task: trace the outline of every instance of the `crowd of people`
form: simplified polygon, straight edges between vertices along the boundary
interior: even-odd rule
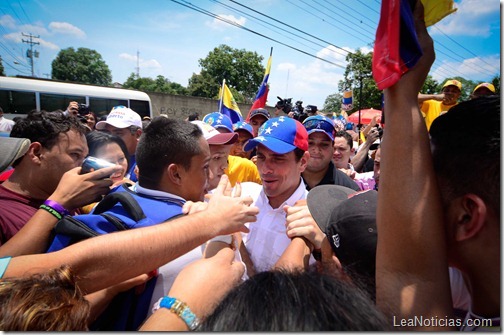
[[[301,121],[278,108],[273,116],[264,107],[251,111],[249,120],[233,124],[227,116],[217,112],[180,121],[162,116],[142,120],[136,112],[125,106],[115,106],[103,121],[88,113],[85,124],[76,118],[74,101],[63,111],[35,111],[11,124],[10,137],[0,138],[0,254],[0,331],[52,330],[279,331],[368,330],[500,330],[500,99],[493,85],[484,82],[476,87],[469,101],[458,102],[462,83],[448,79],[439,95],[418,94],[434,60],[433,44],[418,14],[417,33],[424,55],[396,84],[384,90],[386,126],[373,121],[362,130],[364,141],[345,118],[337,118],[314,109]],[[110,163],[82,174],[83,161],[90,156]]]

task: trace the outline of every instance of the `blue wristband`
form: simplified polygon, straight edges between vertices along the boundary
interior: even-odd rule
[[[186,324],[190,330],[194,330],[198,327],[200,322],[198,318],[190,309],[185,303],[173,297],[164,296],[160,303],[160,307],[166,308],[180,317]]]

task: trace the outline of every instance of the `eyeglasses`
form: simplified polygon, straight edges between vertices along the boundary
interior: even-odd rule
[[[304,125],[307,131],[315,130],[316,129],[320,129],[333,136],[334,136],[335,130],[334,125],[325,120],[317,119],[311,119],[313,120],[309,120],[305,121]]]

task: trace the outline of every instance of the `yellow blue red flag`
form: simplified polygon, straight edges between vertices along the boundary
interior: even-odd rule
[[[272,49],[274,48],[271,48],[270,55],[266,68],[262,83],[261,84],[257,93],[254,101],[250,109],[246,119],[248,123],[250,118],[250,114],[252,110],[259,108],[264,108],[266,104],[267,98],[269,91],[268,81],[272,62]]]
[[[233,124],[240,121],[244,121],[240,110],[229,88],[226,84],[224,79],[222,86],[219,91],[220,100],[219,105],[219,112],[220,112],[228,116],[231,120]]]

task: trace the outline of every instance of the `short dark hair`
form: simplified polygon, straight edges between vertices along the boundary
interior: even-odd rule
[[[296,162],[299,162],[301,158],[302,158],[306,151],[303,150],[299,148],[295,148],[294,150],[295,158]]]
[[[372,330],[386,330],[391,328],[385,318],[376,308],[371,300],[356,287],[330,276],[313,272],[289,272],[276,270],[258,273],[231,291],[201,325],[200,330],[205,331],[228,331],[232,332],[245,331],[336,331],[351,330],[355,331]]]
[[[86,129],[82,123],[75,117],[64,114],[60,112],[50,112],[33,110],[24,118],[17,120],[10,134],[10,137],[27,138],[31,140],[31,142],[39,142],[45,149],[50,149],[57,143],[60,133],[65,133],[71,130],[75,130],[82,135],[86,135]]]
[[[180,164],[186,169],[190,169],[192,157],[197,155],[201,152],[199,140],[203,135],[199,127],[189,122],[176,119],[172,119],[160,116],[154,118],[141,135],[136,151],[136,162],[140,171],[139,184],[144,187],[151,188],[157,187],[163,174],[163,170],[170,164]]]
[[[342,137],[346,139],[347,143],[352,150],[353,146],[353,140],[351,135],[345,130],[339,130],[338,132],[337,130],[334,136],[335,138],[338,137]]]
[[[500,114],[500,96],[483,96],[468,101],[462,102],[452,108],[446,113],[435,119],[431,126],[430,131],[434,167],[440,187],[443,200],[445,204],[450,203],[453,199],[468,193],[474,193],[483,199],[494,211],[500,218]]]
[[[130,156],[127,148],[124,142],[121,137],[113,135],[109,133],[101,131],[92,131],[86,135],[87,142],[89,151],[88,156],[96,156],[97,151],[103,146],[110,143],[114,143],[118,144],[125,156],[128,164],[128,171],[130,166]]]

